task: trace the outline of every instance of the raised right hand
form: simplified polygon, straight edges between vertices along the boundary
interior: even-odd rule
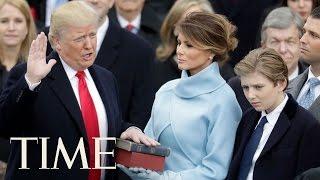
[[[42,31],[32,43],[29,52],[29,54],[27,62],[27,71],[26,76],[31,83],[37,83],[41,81],[51,70],[51,69],[56,62],[56,60],[52,59],[51,58],[47,64],[46,61],[46,56],[47,42],[47,38],[43,32]]]

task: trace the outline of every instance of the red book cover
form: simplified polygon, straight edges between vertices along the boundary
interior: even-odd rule
[[[115,155],[115,159],[116,163],[121,164],[127,167],[140,167],[156,171],[163,171],[164,167],[165,157],[163,156],[159,156],[148,154],[141,153],[137,152],[132,152],[117,148],[116,147]]]

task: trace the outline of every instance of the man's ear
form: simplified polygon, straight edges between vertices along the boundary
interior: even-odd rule
[[[54,45],[56,51],[59,52],[61,49],[61,42],[60,41],[57,37],[53,37],[53,41]]]

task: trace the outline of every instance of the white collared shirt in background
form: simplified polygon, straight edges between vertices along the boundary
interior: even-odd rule
[[[99,51],[103,41],[106,35],[109,25],[109,19],[107,16],[106,19],[104,23],[98,28],[97,33],[97,40],[96,55],[97,55]]]
[[[141,13],[131,22],[127,21],[127,20],[117,13],[117,18],[121,27],[124,28],[126,28],[127,25],[130,24],[134,26],[134,27],[131,32],[135,34],[137,34],[140,28],[141,20]]]

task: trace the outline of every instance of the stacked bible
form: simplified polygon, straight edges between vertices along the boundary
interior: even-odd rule
[[[165,147],[161,146],[150,147],[142,144],[135,143],[131,141],[121,139],[117,139],[116,146],[116,156],[115,160],[117,164],[121,164],[127,167],[141,167],[145,169],[149,169],[155,171],[163,171],[164,167],[164,165],[165,157],[169,156],[171,150]]]

